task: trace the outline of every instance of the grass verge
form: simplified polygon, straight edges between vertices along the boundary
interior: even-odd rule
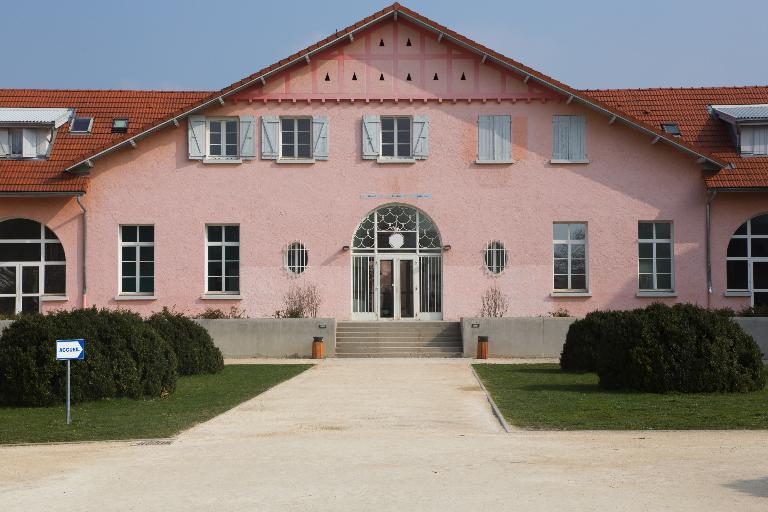
[[[68,426],[65,421],[66,411],[65,405],[39,408],[0,408],[0,444],[160,438],[171,436],[196,424],[208,420],[286,380],[291,378],[308,369],[311,365],[295,364],[280,365],[228,365],[218,374],[179,377],[176,391],[167,397],[147,400],[109,399],[72,405],[72,424]]]
[[[474,368],[505,418],[512,426],[531,429],[582,430],[711,429],[768,429],[768,389],[750,393],[720,394],[663,394],[612,392],[599,389],[597,375],[593,373],[581,374],[562,372],[557,364],[475,364]]]

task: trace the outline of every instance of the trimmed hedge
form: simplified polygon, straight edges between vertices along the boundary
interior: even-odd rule
[[[765,385],[761,352],[754,340],[729,318],[729,312],[721,310],[709,310],[690,304],[677,304],[671,307],[661,304],[652,304],[646,308],[632,311],[599,312],[574,323],[568,336],[561,358],[561,368],[566,369],[597,372],[600,386],[606,389],[662,393],[675,391],[688,393],[703,392],[744,392],[762,389]]]
[[[174,391],[177,378],[177,359],[172,347],[134,312],[91,308],[57,312],[46,315],[22,315],[0,335],[0,405],[21,406],[43,406],[63,402],[66,391],[66,363],[55,360],[55,339],[85,338],[85,360],[72,362],[72,399],[78,402],[113,397],[156,397]]]
[[[222,370],[224,366],[222,352],[215,346],[211,337],[207,330],[192,320],[179,313],[174,312],[164,307],[161,312],[155,313],[147,319],[147,324],[171,344],[178,359],[178,370],[181,375],[188,375],[206,373],[216,373]]]

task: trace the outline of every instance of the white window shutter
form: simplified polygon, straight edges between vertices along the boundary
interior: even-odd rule
[[[24,128],[23,131],[22,156],[26,158],[27,157],[37,157],[37,131],[33,129]]]
[[[37,146],[36,150],[37,156],[42,157],[46,157],[49,149],[52,138],[52,130],[49,128],[42,129],[37,129]]]
[[[415,159],[427,159],[429,152],[429,145],[428,141],[429,137],[429,125],[427,116],[418,115],[413,117],[412,125],[413,135],[413,149],[412,154]]]
[[[363,117],[362,124],[362,159],[377,159],[380,154],[380,118],[376,115],[367,115]]]
[[[491,161],[493,158],[493,129],[492,124],[493,116],[479,116],[478,121],[478,146],[477,159],[482,162],[487,161]]]
[[[572,161],[581,161],[586,160],[586,120],[585,116],[580,115],[576,116],[570,116],[569,140],[568,145],[568,158]]]
[[[10,153],[10,142],[9,131],[6,129],[0,129],[0,157],[7,157]]]
[[[568,132],[570,125],[569,116],[563,116],[555,115],[553,118],[553,150],[552,159],[566,161],[569,159],[568,150],[568,141],[569,139]]]
[[[262,123],[261,138],[261,158],[267,160],[276,160],[279,156],[279,137],[280,121],[278,116],[261,116]]]
[[[511,116],[505,115],[500,116],[494,116],[494,160],[498,162],[511,162]]]
[[[255,116],[240,116],[239,121],[240,125],[239,136],[239,154],[242,159],[252,159],[256,158],[255,129]]]
[[[753,137],[752,154],[757,155],[768,155],[768,127],[762,126],[757,126],[752,129]]]
[[[329,121],[326,116],[315,116],[313,119],[313,157],[317,160],[328,160],[329,152],[329,138],[328,140]]]
[[[188,121],[188,148],[189,158],[201,160],[207,155],[206,145],[206,121],[204,116],[189,116]]]

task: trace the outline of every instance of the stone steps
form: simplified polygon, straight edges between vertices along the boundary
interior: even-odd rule
[[[427,322],[414,321],[396,322],[381,321],[383,322],[341,322],[337,323],[336,342],[336,357],[463,357],[463,348],[460,326],[458,322],[431,321]]]

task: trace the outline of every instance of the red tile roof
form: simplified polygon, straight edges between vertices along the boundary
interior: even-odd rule
[[[741,157],[736,150],[726,123],[710,116],[706,106],[716,104],[768,104],[768,86],[744,87],[670,88],[599,90],[584,90],[583,93],[615,108],[624,111],[647,124],[658,127],[663,123],[675,123],[679,125],[682,140],[707,152],[718,159],[730,163],[733,168],[725,168],[704,177],[708,188],[741,188],[768,187],[768,157]]]
[[[66,193],[85,192],[87,185],[87,177],[63,172],[67,167],[105,147],[130,137],[183,108],[208,96],[211,92],[177,92],[98,90],[34,90],[0,89],[0,107],[62,107],[74,108],[78,117],[94,117],[91,134],[70,134],[68,123],[58,129],[48,160],[0,160],[0,192],[31,192]],[[111,134],[112,119],[117,117],[129,118],[128,134]]]

